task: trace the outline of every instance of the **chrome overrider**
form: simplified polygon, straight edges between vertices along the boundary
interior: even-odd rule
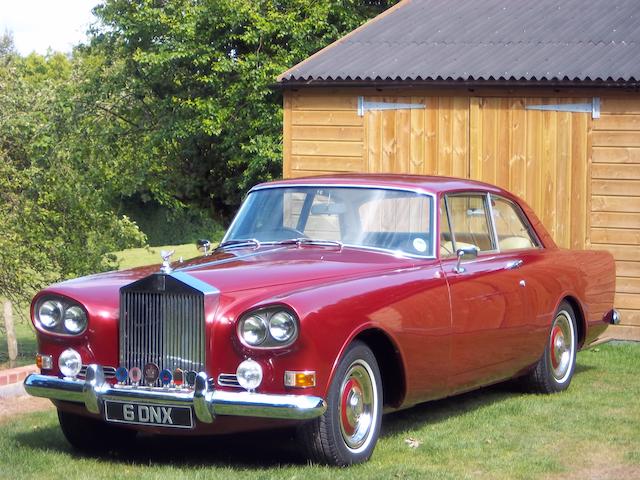
[[[89,412],[96,414],[102,414],[105,400],[192,407],[199,422],[212,423],[217,415],[247,416],[283,419],[305,420],[318,417],[326,411],[326,403],[322,398],[313,396],[265,394],[249,392],[231,392],[216,390],[210,386],[206,375],[203,371],[197,375],[194,390],[186,390],[117,386],[109,384],[106,380],[102,366],[92,364],[87,367],[85,380],[62,378],[38,374],[30,374],[25,380],[24,385],[26,392],[33,396],[65,401],[83,403]]]

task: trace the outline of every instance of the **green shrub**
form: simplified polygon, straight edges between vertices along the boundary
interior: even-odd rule
[[[147,202],[133,201],[125,207],[126,214],[135,221],[139,228],[146,234],[149,246],[157,246],[193,243],[200,238],[204,238],[214,241],[219,241],[224,234],[224,228],[221,223],[213,218],[207,211],[193,207],[176,210],[169,209],[151,201]]]

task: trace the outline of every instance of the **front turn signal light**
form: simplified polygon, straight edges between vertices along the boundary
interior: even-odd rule
[[[41,370],[47,370],[52,369],[53,365],[53,359],[51,355],[46,355],[38,353],[36,356],[36,366]]]
[[[308,388],[316,386],[316,371],[285,371],[285,375],[284,382],[285,386],[289,387],[298,388]]]

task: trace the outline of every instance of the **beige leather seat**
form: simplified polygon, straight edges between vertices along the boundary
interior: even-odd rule
[[[514,236],[510,237],[507,237],[499,241],[499,247],[501,251],[506,251],[511,250],[531,248],[533,245],[530,239],[524,237],[518,236]]]

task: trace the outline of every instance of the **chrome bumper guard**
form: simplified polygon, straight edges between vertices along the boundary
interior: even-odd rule
[[[326,403],[322,398],[313,396],[264,394],[248,392],[231,392],[216,390],[209,387],[206,374],[202,372],[196,377],[195,388],[187,391],[183,390],[139,387],[118,387],[110,385],[105,379],[103,368],[94,364],[88,366],[85,380],[72,379],[36,374],[31,374],[25,380],[24,385],[26,392],[33,396],[65,401],[83,403],[89,412],[96,414],[102,414],[105,400],[192,407],[199,422],[212,423],[217,415],[245,416],[284,419],[304,420],[318,417],[326,411]]]

